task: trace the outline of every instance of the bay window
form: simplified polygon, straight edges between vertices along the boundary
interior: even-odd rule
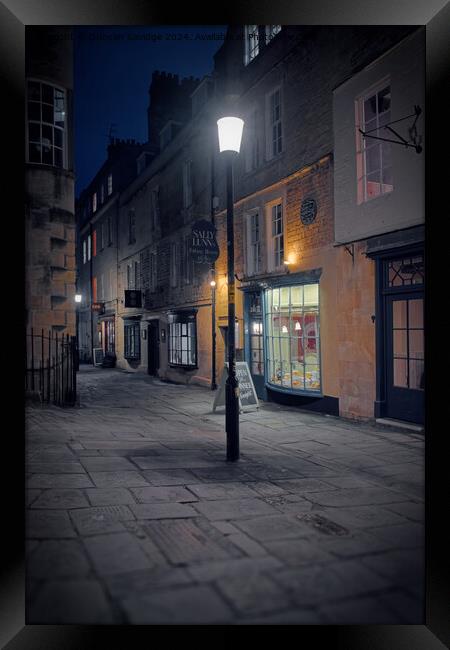
[[[28,163],[38,163],[63,168],[67,168],[66,153],[66,121],[67,117],[66,108],[66,94],[64,90],[49,84],[33,80],[29,80],[27,86],[28,159]]]
[[[265,336],[267,367],[267,382],[273,386],[297,391],[320,392],[321,386],[319,339],[319,284],[306,284],[267,289],[265,293],[265,315],[266,319]]]

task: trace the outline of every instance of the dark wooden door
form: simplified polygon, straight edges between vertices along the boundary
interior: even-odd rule
[[[148,327],[148,374],[156,376],[159,368],[159,321],[155,320],[149,322]]]

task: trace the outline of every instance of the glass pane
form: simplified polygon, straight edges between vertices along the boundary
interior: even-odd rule
[[[277,338],[280,334],[280,316],[276,313],[274,313],[272,317],[272,335]]]
[[[370,147],[371,148],[366,149],[366,173],[368,174],[377,170],[381,169],[380,149],[379,145],[375,145]]]
[[[423,330],[420,329],[416,330],[409,330],[409,358],[424,359],[424,339]]]
[[[292,387],[302,391],[305,388],[304,383],[304,366],[300,363],[292,363]]]
[[[393,352],[394,356],[399,357],[407,357],[407,330],[393,330]]]
[[[376,98],[377,97],[373,96],[364,101],[364,114],[366,124],[369,120],[370,120],[376,117]]]
[[[378,112],[381,113],[390,109],[390,87],[388,86],[378,93]]]
[[[314,312],[308,312],[304,314],[303,325],[304,323],[303,330],[303,335],[306,337],[315,337],[318,335],[317,324],[317,314]]]
[[[409,388],[414,389],[424,389],[424,360],[409,359]]]
[[[63,159],[62,150],[55,147],[54,152],[54,165],[60,168],[64,167],[63,166]]]
[[[29,123],[29,133],[28,131],[29,142],[33,142],[38,143],[40,142],[40,125],[38,124],[33,123]]]
[[[62,148],[63,138],[63,133],[60,129],[56,128],[54,128],[54,142],[55,146]]]
[[[43,146],[42,162],[49,165],[53,165],[53,154],[52,147]]]
[[[62,97],[55,100],[55,111],[54,116],[56,126],[64,127],[65,119],[65,111],[64,100]]]
[[[305,365],[305,389],[316,390],[320,389],[320,376],[319,369],[318,365]]]
[[[36,102],[29,102],[28,105],[28,119],[31,120],[40,121],[41,117],[40,106],[40,104]]]
[[[289,287],[285,287],[281,288],[281,307],[289,307],[289,298],[290,300],[289,291]]]
[[[403,300],[393,301],[393,329],[399,328],[400,329],[407,327],[407,311],[406,313],[407,305],[407,301]]]
[[[408,301],[409,317],[409,328],[423,328],[423,299],[416,299]]]
[[[368,174],[366,179],[367,195],[370,198],[379,195],[381,190],[380,185],[380,172],[379,171]]]
[[[303,302],[303,286],[295,286],[291,287],[291,305],[297,307],[298,307],[302,306]]]
[[[383,193],[389,191],[393,188],[393,184],[392,167],[387,167],[382,170]]]
[[[51,146],[53,143],[53,128],[50,126],[44,124],[43,126],[42,124],[42,144],[47,146]]]
[[[54,95],[54,91],[53,87],[46,84],[42,84],[42,101],[48,104],[52,104],[53,106]]]
[[[291,316],[291,335],[295,337],[302,337],[303,333],[303,319],[301,314],[293,312]]]
[[[400,359],[394,358],[393,362],[394,366],[394,386],[403,387],[408,388],[407,375],[407,359]]]
[[[32,99],[38,101],[40,101],[40,82],[30,81],[28,83],[28,99]]]
[[[319,305],[319,285],[317,284],[304,285],[304,305]]]
[[[31,162],[40,163],[41,161],[41,145],[31,144],[29,146],[29,161]]]
[[[273,304],[273,311],[277,311],[279,306],[279,290],[278,288],[272,290]]]
[[[50,105],[43,104],[42,107],[42,121],[48,123],[53,124],[53,106],[48,106]]]

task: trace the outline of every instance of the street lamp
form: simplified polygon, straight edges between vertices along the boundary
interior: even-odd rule
[[[239,154],[244,122],[240,118],[228,116],[217,120],[220,152],[226,156],[227,220],[227,263],[228,285],[228,375],[225,388],[226,396],[226,425],[227,447],[227,461],[235,461],[239,459],[239,389],[236,375],[235,354],[235,284],[234,259],[233,168],[233,158]]]
[[[82,294],[78,293],[75,293],[74,300],[76,304],[76,323],[75,328],[76,356],[76,360],[75,367],[78,372],[79,368],[79,306],[82,301]]]

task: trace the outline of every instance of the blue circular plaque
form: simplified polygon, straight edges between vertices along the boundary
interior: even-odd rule
[[[303,199],[301,206],[301,212],[300,214],[301,220],[304,225],[308,225],[314,222],[316,217],[317,211],[317,207],[316,203],[314,199]]]

